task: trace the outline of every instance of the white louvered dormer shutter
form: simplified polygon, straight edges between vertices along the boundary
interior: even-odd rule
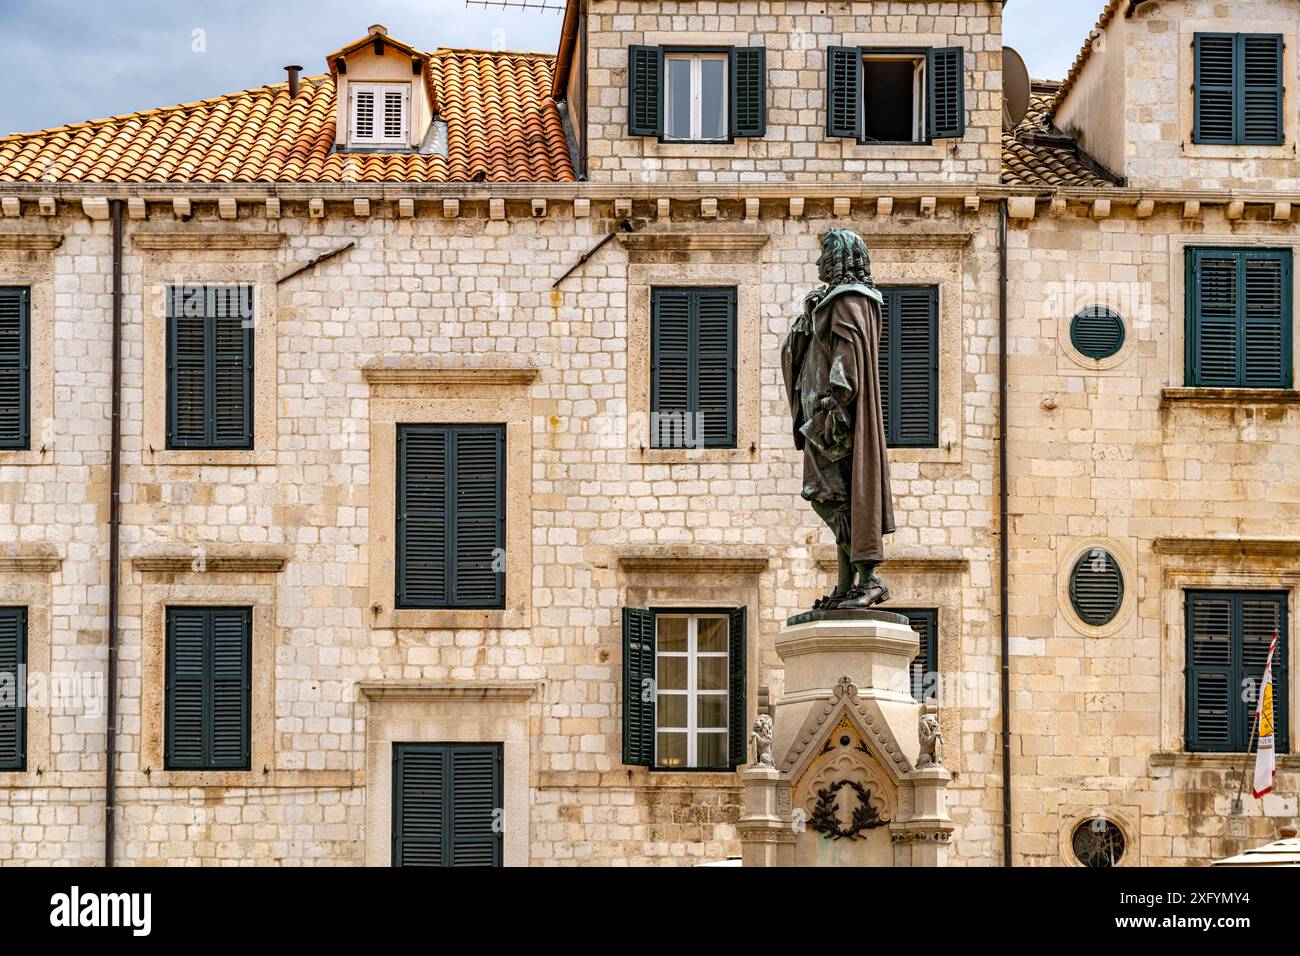
[[[349,83],[351,129],[349,139],[349,145],[374,146],[378,145],[405,146],[409,144],[409,85],[386,83]]]

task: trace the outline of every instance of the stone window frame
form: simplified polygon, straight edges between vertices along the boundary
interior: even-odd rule
[[[270,785],[276,768],[276,649],[278,645],[276,572],[284,565],[283,557],[206,559],[200,546],[196,546],[196,556],[137,556],[132,563],[141,577],[140,729],[137,759],[151,787],[250,787]],[[222,606],[251,608],[251,690],[249,710],[250,770],[181,770],[165,768],[166,609],[179,606]]]
[[[142,340],[138,345],[142,355],[142,463],[155,466],[272,465],[277,463],[278,425],[277,252],[283,236],[259,234],[199,234],[178,236],[146,232],[133,237],[142,260]],[[252,285],[255,315],[253,333],[253,445],[251,449],[168,449],[167,444],[167,295],[169,287],[186,283],[201,285]]]
[[[522,629],[531,625],[533,416],[530,390],[539,370],[529,367],[397,368],[376,366],[362,370],[370,389],[369,416],[369,608],[367,616],[370,629]],[[397,425],[398,424],[500,424],[505,426],[506,572],[504,609],[452,609],[396,608],[396,549]]]
[[[0,771],[0,788],[26,788],[56,786],[60,776],[52,764],[51,728],[52,702],[53,575],[60,571],[61,559],[49,553],[28,553],[15,555],[0,555],[0,606],[25,606],[27,623],[25,658],[27,681],[27,711],[25,723],[25,769],[21,771]]]
[[[1296,602],[1300,592],[1300,545],[1288,540],[1250,539],[1180,538],[1157,538],[1152,545],[1160,564],[1160,607],[1158,619],[1161,633],[1160,690],[1160,749],[1151,762],[1214,766],[1236,759],[1235,767],[1247,756],[1241,753],[1203,753],[1186,751],[1187,685],[1185,670],[1187,648],[1185,591],[1189,589],[1226,590],[1264,590],[1288,592],[1288,626],[1287,645],[1294,659],[1296,634]],[[1300,685],[1293,662],[1288,660],[1286,672],[1290,682],[1287,688],[1287,701],[1295,701]],[[1288,739],[1295,740],[1296,719],[1294,706],[1289,711]],[[1292,755],[1279,755],[1279,767],[1298,762]]]
[[[1292,319],[1293,325],[1291,362],[1294,376],[1300,377],[1300,334],[1296,334],[1296,327],[1300,325],[1300,238],[1283,234],[1250,236],[1228,232],[1169,236],[1169,308],[1168,321],[1169,375],[1165,397],[1217,396],[1217,400],[1236,394],[1253,403],[1265,401],[1275,393],[1278,399],[1296,393],[1295,385],[1290,389],[1256,389],[1248,387],[1212,388],[1187,386],[1186,341],[1188,324],[1186,286],[1187,254],[1188,247],[1232,250],[1273,249],[1290,250],[1292,257]]]
[[[29,359],[29,446],[26,450],[0,449],[0,465],[34,466],[51,462],[58,432],[54,402],[56,311],[54,260],[52,253],[62,242],[62,236],[35,233],[19,235],[6,233],[0,237],[6,240],[0,247],[0,286],[24,286],[30,290],[28,325]]]
[[[532,704],[543,686],[534,682],[436,682],[374,681],[358,684],[358,699],[365,711],[365,834],[364,861],[367,866],[391,867],[393,800],[392,789],[393,745],[399,743],[499,743],[503,751],[502,784],[503,807],[502,866],[527,866],[530,861],[530,819],[532,728]]]
[[[1296,50],[1300,37],[1295,21],[1274,20],[1250,22],[1250,30],[1225,30],[1223,20],[1203,19],[1185,19],[1178,22],[1178,45],[1177,85],[1179,100],[1179,124],[1180,156],[1193,159],[1293,159],[1295,145],[1300,138],[1300,115],[1295,108],[1294,79],[1299,69]],[[1194,36],[1198,33],[1222,33],[1281,34],[1283,43],[1283,75],[1286,94],[1283,106],[1283,145],[1216,144],[1198,144],[1193,142],[1195,107],[1195,63]]]
[[[757,461],[761,445],[762,309],[763,268],[762,251],[769,239],[765,231],[685,233],[678,231],[619,235],[627,253],[627,460],[629,464],[729,463]],[[736,353],[735,422],[736,446],[732,448],[652,448],[650,422],[653,289],[660,287],[682,288],[723,286],[736,288]]]

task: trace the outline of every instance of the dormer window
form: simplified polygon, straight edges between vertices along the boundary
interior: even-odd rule
[[[353,82],[349,86],[349,146],[387,146],[404,147],[409,145],[409,106],[410,84]]]

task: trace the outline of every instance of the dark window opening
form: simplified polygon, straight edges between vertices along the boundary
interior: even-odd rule
[[[924,59],[906,58],[873,59],[868,57],[863,62],[863,92],[864,98],[863,139],[867,141],[894,143],[908,143],[924,140],[923,106]]]

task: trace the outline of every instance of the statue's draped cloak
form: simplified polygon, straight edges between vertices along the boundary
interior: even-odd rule
[[[837,542],[848,545],[853,562],[877,562],[883,559],[883,535],[895,531],[885,433],[878,376],[878,356],[881,326],[881,295],[871,287],[849,284],[832,289],[795,322],[782,347],[783,370],[793,419],[795,444],[804,454],[803,498],[836,508],[845,527],[837,528]],[[833,399],[828,408],[822,400]]]

